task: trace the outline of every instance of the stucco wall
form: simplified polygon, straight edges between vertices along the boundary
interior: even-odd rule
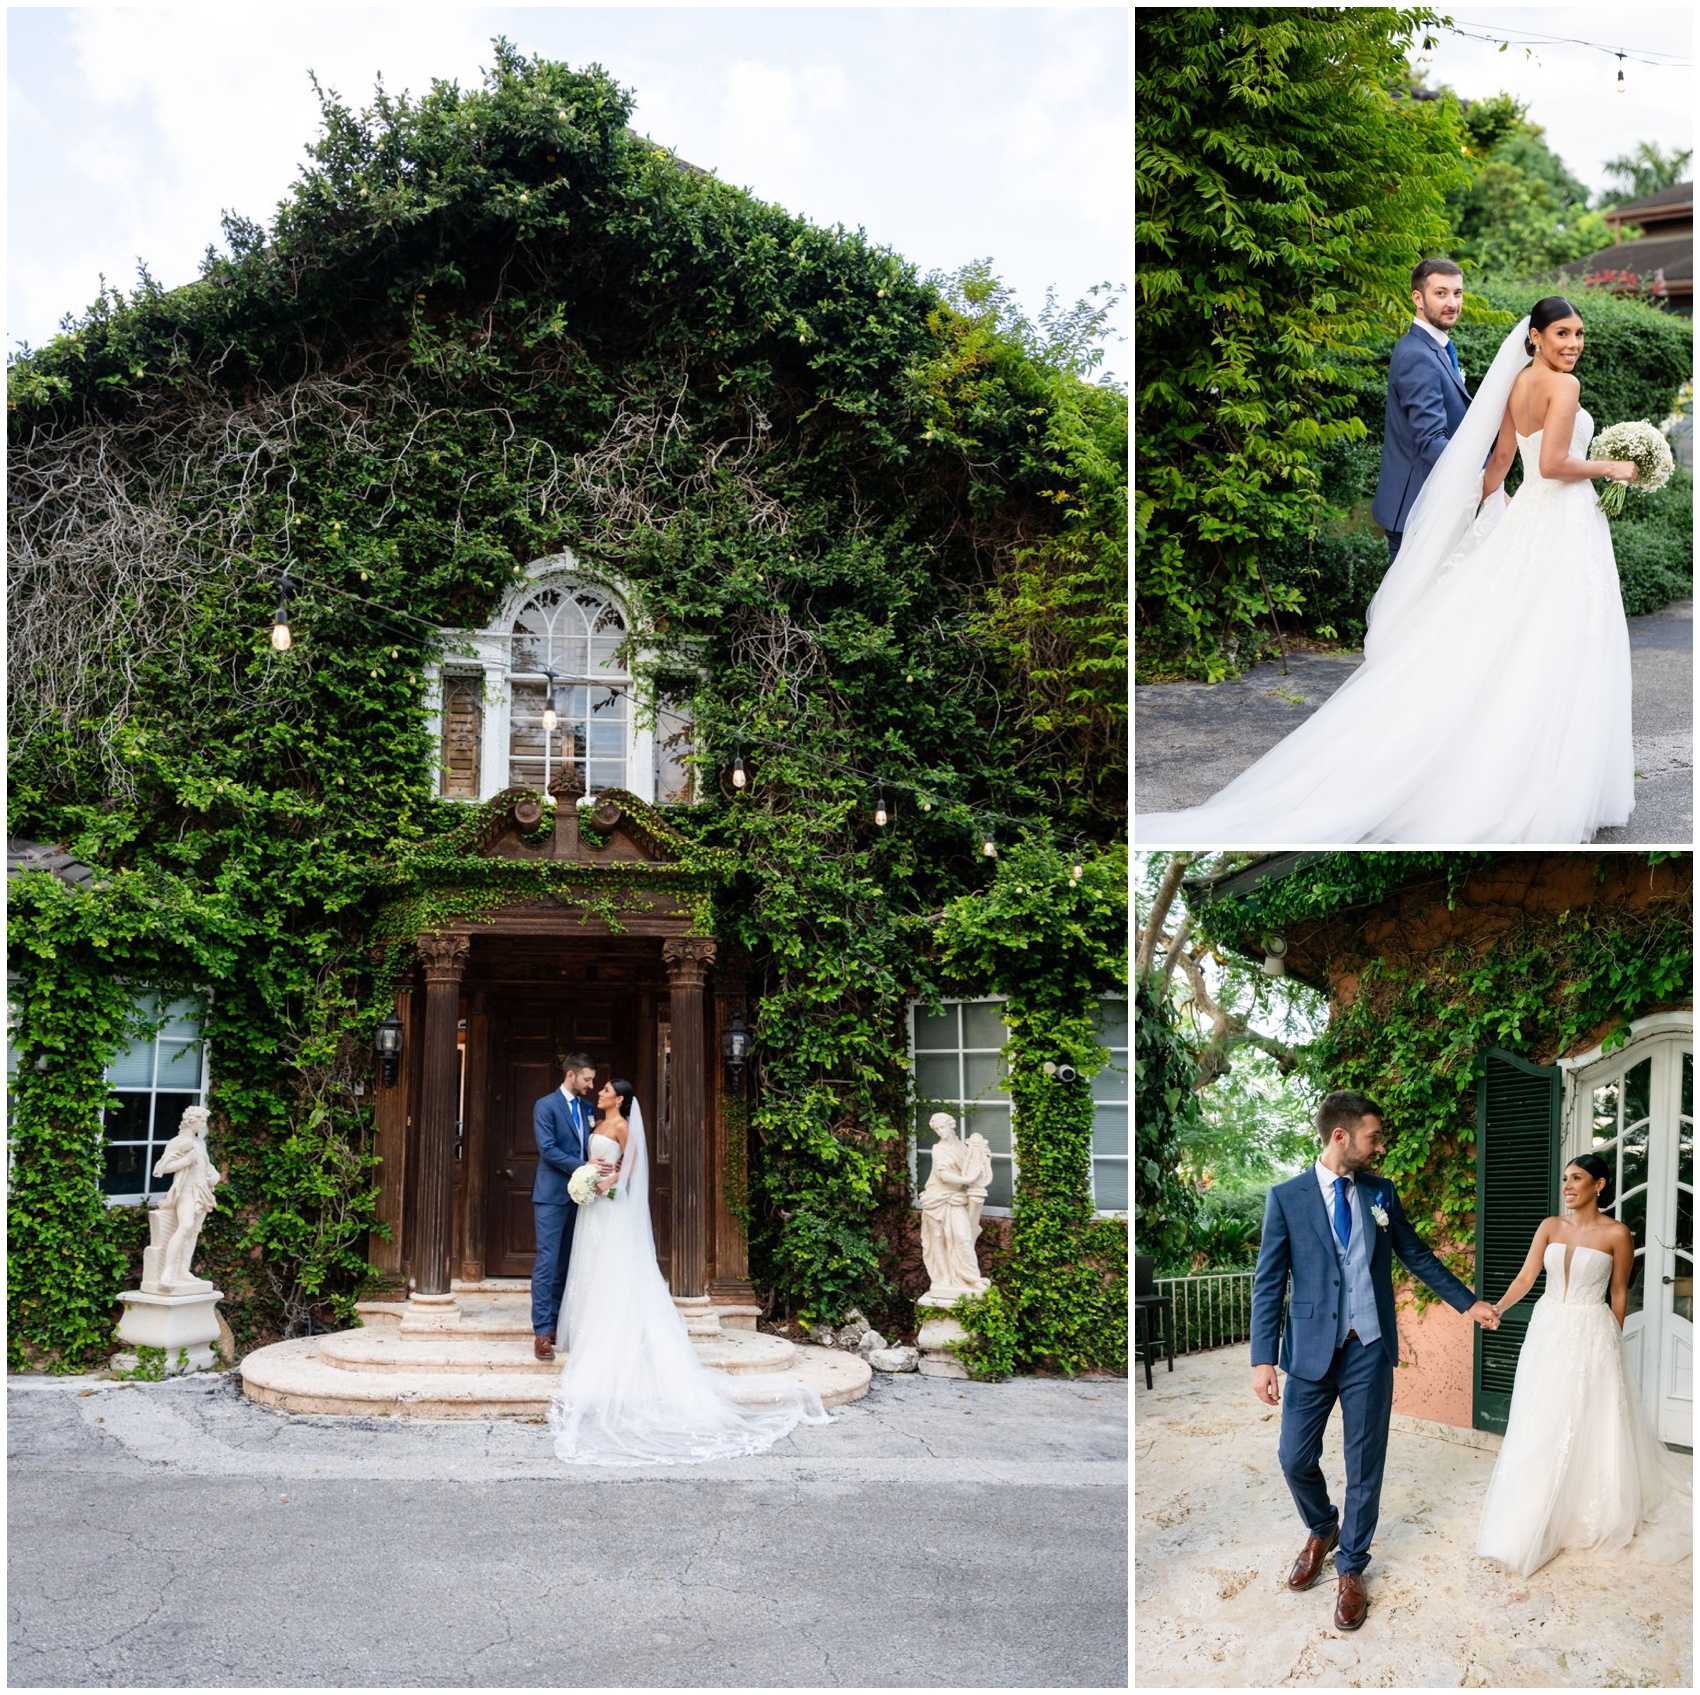
[[[1400,1367],[1395,1373],[1393,1411],[1469,1429],[1472,1420],[1473,1323],[1442,1302],[1435,1302],[1419,1315],[1412,1297],[1404,1294],[1397,1303]]]

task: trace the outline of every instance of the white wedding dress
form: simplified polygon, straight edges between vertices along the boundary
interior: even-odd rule
[[[1692,1485],[1682,1468],[1656,1437],[1630,1375],[1617,1323],[1607,1303],[1613,1258],[1602,1250],[1576,1245],[1566,1277],[1564,1243],[1550,1243],[1545,1251],[1546,1291],[1535,1305],[1518,1360],[1506,1435],[1484,1501],[1477,1552],[1528,1576],[1565,1548],[1600,1551],[1626,1548],[1632,1557],[1671,1564],[1692,1552]]]
[[[1541,433],[1519,439],[1525,480],[1509,503],[1495,495],[1476,518],[1482,464],[1523,357],[1521,324],[1507,340],[1467,417],[1413,507],[1400,554],[1371,605],[1363,665],[1310,718],[1205,804],[1184,811],[1135,817],[1136,846],[1276,847],[1301,845],[1589,843],[1600,828],[1626,822],[1634,804],[1629,641],[1607,519],[1597,506],[1594,481],[1548,481],[1539,472]],[[1570,452],[1583,456],[1595,433],[1592,418],[1582,410],[1575,421]]]
[[[831,1423],[816,1392],[790,1380],[762,1381],[768,1374],[751,1374],[760,1404],[732,1398],[730,1377],[701,1363],[658,1267],[649,1216],[647,1152],[641,1113],[634,1100],[618,1196],[580,1207],[559,1323],[568,1356],[548,1413],[558,1458],[571,1464],[646,1465],[694,1462],[758,1453],[788,1435],[799,1423]],[[618,1142],[594,1132],[587,1143],[590,1159],[620,1159]]]

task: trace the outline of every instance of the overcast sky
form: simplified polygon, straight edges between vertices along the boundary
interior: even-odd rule
[[[1623,65],[1625,93],[1614,91],[1619,63],[1612,53],[1587,46],[1562,44],[1533,46],[1531,58],[1519,44],[1501,54],[1496,44],[1462,38],[1444,28],[1432,31],[1436,45],[1429,77],[1431,84],[1448,83],[1467,99],[1508,91],[1528,104],[1528,118],[1545,127],[1548,144],[1595,195],[1613,186],[1603,167],[1607,159],[1631,153],[1640,141],[1656,142],[1666,153],[1693,147],[1694,67],[1636,63],[1636,52],[1652,50],[1692,61],[1694,7],[1686,4],[1667,7],[1626,6],[1583,8],[1520,7],[1443,9],[1461,28],[1480,34],[1495,30],[1572,37],[1630,53]]]
[[[100,274],[128,289],[140,257],[166,287],[191,280],[226,208],[269,223],[318,126],[308,71],[356,106],[365,103],[380,72],[389,90],[425,91],[434,76],[476,86],[494,36],[577,67],[596,61],[637,94],[633,126],[692,162],[818,223],[860,226],[928,271],[987,257],[1032,313],[1050,285],[1071,301],[1099,281],[1127,281],[1129,165],[1127,12],[1119,7],[1063,9],[556,8],[297,8],[225,5],[200,8],[10,8],[8,15],[8,343],[40,345],[94,296]],[[1106,365],[1126,377],[1128,345],[1112,345]]]

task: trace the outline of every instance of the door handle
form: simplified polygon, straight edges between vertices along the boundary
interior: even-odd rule
[[[510,1168],[499,1168],[498,1175],[507,1180],[512,1180],[514,1176],[514,1171]]]
[[[1669,1285],[1675,1283],[1675,1278],[1671,1276],[1665,1276],[1661,1278],[1661,1282],[1665,1285]]]

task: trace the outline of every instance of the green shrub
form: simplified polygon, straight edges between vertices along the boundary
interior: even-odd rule
[[[1640,500],[1631,496],[1621,517],[1612,524],[1612,539],[1626,613],[1632,616],[1653,612],[1693,592],[1693,472],[1679,467],[1665,488]]]
[[[984,1294],[964,1297],[956,1303],[949,1313],[970,1332],[965,1341],[948,1344],[949,1351],[955,1355],[973,1378],[984,1381],[1001,1381],[1012,1375],[1017,1364],[1022,1330],[1016,1312],[994,1284]]]

